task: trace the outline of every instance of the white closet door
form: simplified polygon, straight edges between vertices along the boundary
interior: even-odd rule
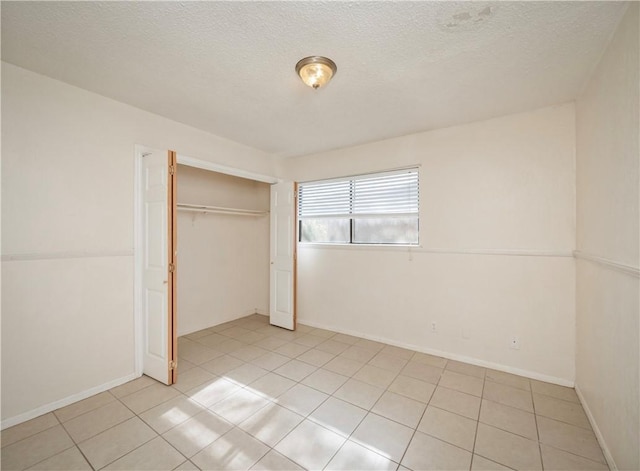
[[[296,207],[295,182],[283,182],[271,185],[270,232],[270,324],[292,330],[296,328],[295,298],[295,261],[296,239]]]
[[[172,368],[174,364],[173,339],[173,311],[172,286],[173,258],[170,252],[172,243],[171,236],[172,198],[172,152],[168,156],[167,151],[149,150],[143,154],[142,163],[141,187],[143,192],[142,197],[143,238],[142,303],[144,340],[143,351],[143,373],[165,384],[172,384],[173,380]]]

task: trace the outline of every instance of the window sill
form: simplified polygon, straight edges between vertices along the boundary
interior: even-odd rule
[[[406,252],[407,250],[411,251],[412,249],[419,250],[423,249],[421,245],[397,244],[368,244],[322,243],[304,243],[298,242],[298,248],[303,249],[323,249],[346,250],[377,250],[400,251]]]

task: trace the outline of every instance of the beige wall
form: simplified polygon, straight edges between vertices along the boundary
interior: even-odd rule
[[[256,312],[267,313],[269,308],[269,215],[259,217],[216,214],[204,214],[178,211],[178,334],[183,335]],[[179,165],[178,170],[178,202],[183,203],[269,211],[270,188],[268,184]]]
[[[577,104],[577,314],[576,386],[590,415],[594,420],[608,459],[619,469],[640,470],[640,312],[639,247],[640,243],[639,220],[639,172],[640,150],[638,142],[640,126],[639,113],[639,4],[633,2]],[[601,259],[600,263],[588,259],[594,257]]]
[[[565,384],[574,384],[574,271],[575,159],[574,105],[568,104],[520,114],[285,161],[283,169],[291,179],[303,181],[420,164],[420,249],[304,246],[299,249],[298,321],[354,333]],[[509,349],[510,336],[520,337],[521,350]],[[431,322],[437,322],[437,333],[431,332]]]
[[[134,374],[133,257],[134,233],[134,146],[138,144],[161,149],[173,149],[184,155],[264,174],[274,174],[273,160],[261,152],[13,66],[2,63],[2,426],[22,420],[70,400],[79,398],[130,377]]]

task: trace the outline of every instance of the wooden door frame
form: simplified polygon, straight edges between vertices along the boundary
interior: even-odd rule
[[[170,180],[167,203],[168,207],[168,256],[169,266],[174,268],[169,270],[168,277],[168,297],[169,295],[168,305],[170,310],[168,323],[168,349],[170,361],[169,380],[171,385],[177,381],[178,344],[177,346],[177,317],[178,313],[177,306],[177,198],[177,152],[169,150],[168,153],[168,162],[170,170],[169,175]]]
[[[175,169],[173,176],[173,188],[170,192],[168,204],[170,209],[169,214],[171,220],[168,225],[170,246],[169,261],[173,260],[175,271],[169,274],[171,299],[170,304],[172,311],[170,327],[170,340],[169,347],[173,361],[177,361],[177,259],[175,255],[177,247],[177,164],[188,166],[249,179],[271,184],[281,182],[281,179],[268,175],[256,173],[182,155],[174,151],[168,151],[173,153]],[[150,147],[135,144],[134,149],[134,291],[134,371],[137,378],[143,374],[143,358],[144,336],[143,326],[142,295],[143,250],[144,244],[143,238],[142,189],[140,184],[142,173],[142,160],[143,154],[152,151]],[[171,380],[175,382],[177,378],[177,367],[173,372]]]

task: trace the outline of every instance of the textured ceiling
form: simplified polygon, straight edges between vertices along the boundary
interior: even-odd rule
[[[2,60],[280,156],[297,156],[541,107],[574,99],[599,58],[627,5],[615,2],[122,2],[2,2]],[[325,55],[337,62],[338,73],[327,87],[318,91],[305,87],[293,71],[297,60],[309,55]]]

